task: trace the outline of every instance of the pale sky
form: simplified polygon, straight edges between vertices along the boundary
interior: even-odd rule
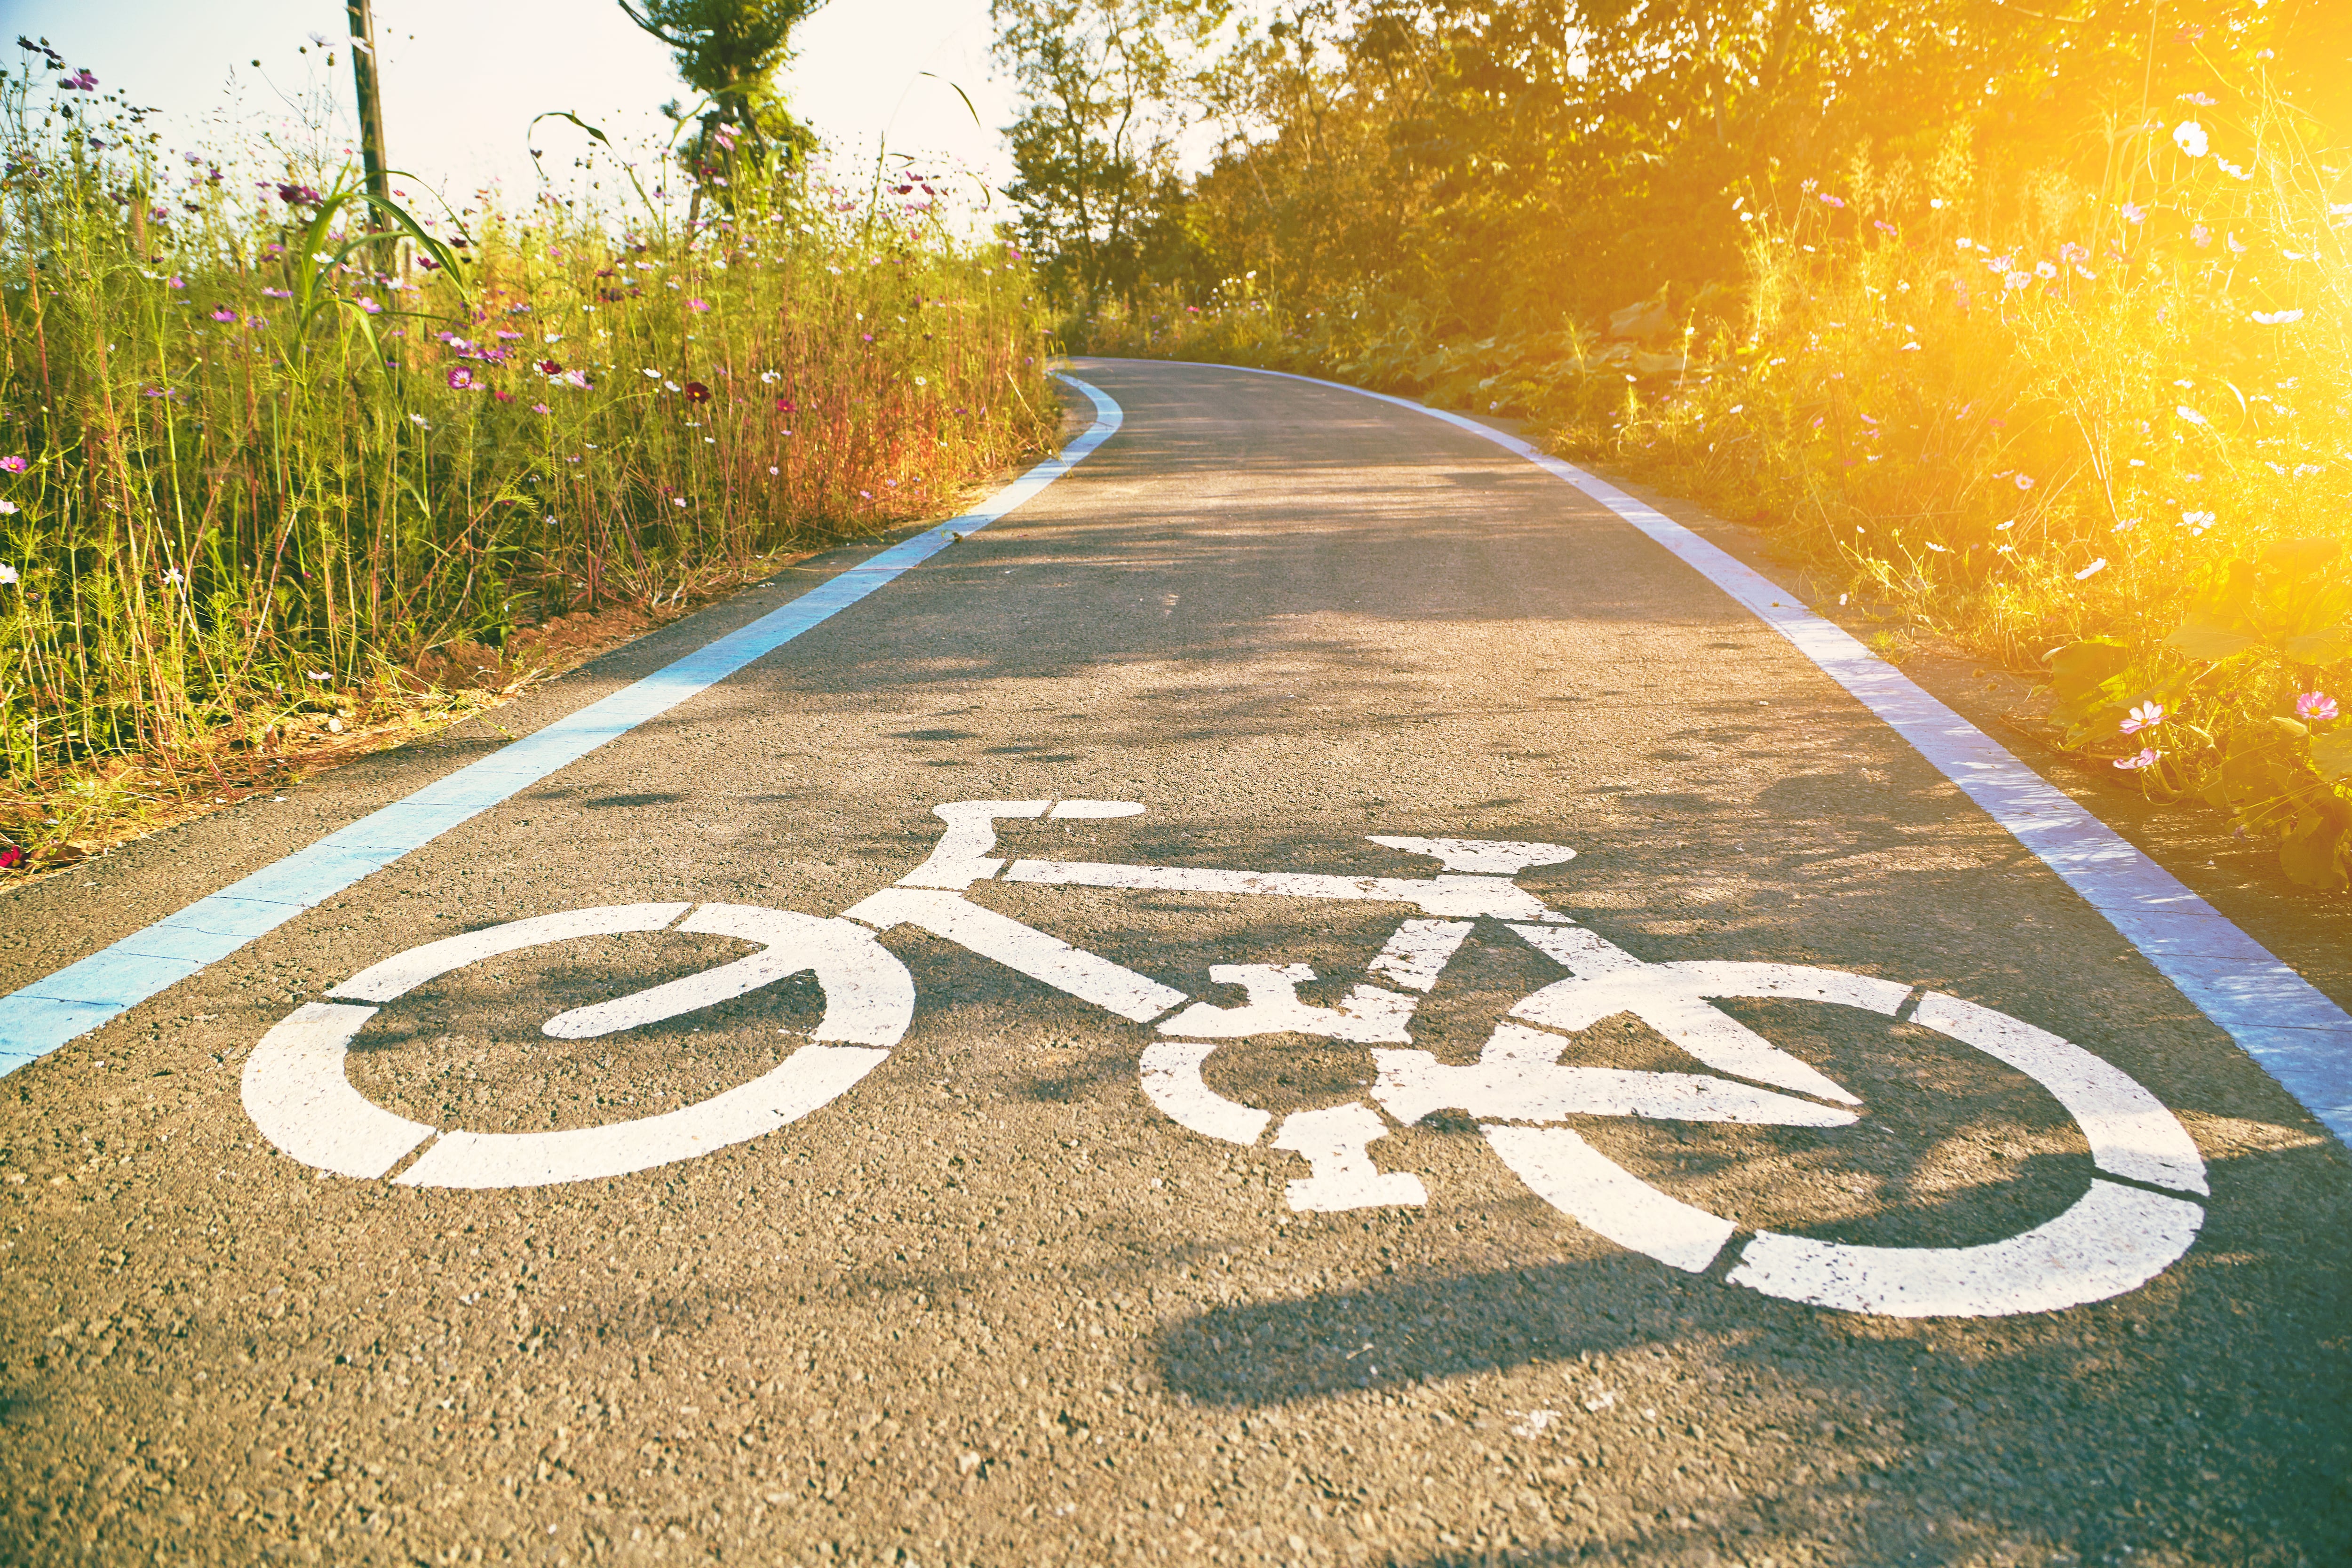
[[[535,113],[570,109],[624,144],[667,133],[656,106],[684,92],[663,46],[636,29],[610,0],[374,0],[389,162],[438,184],[454,199],[493,178],[526,198],[535,183],[524,132]],[[351,125],[352,86],[342,0],[0,0],[1,51],[16,57],[15,35],[44,36],[77,68],[166,113],[165,140],[183,148],[197,141],[206,121],[226,111],[250,131],[284,121],[306,91],[331,87],[344,127]],[[792,106],[837,149],[836,164],[867,166],[877,144],[961,163],[993,186],[1011,174],[999,130],[1014,117],[1010,85],[991,79],[988,0],[834,0],[796,32],[797,57],[783,78]],[[552,174],[589,142],[569,126],[542,126],[538,140]],[[329,72],[317,47],[299,55],[314,31],[330,38],[337,65]],[[980,125],[947,81],[961,87],[979,110]],[[961,189],[974,205],[980,192],[966,180]],[[205,140],[218,148],[231,140],[216,132]]]

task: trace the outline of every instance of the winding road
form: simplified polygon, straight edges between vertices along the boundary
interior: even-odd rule
[[[11,1563],[2323,1563],[2352,1558],[2352,1025],[2334,1002],[1974,728],[1706,537],[1472,422],[1318,384],[1212,366],[1076,361],[1071,450],[981,511],[887,545],[822,555],[457,730],[133,845],[0,901],[0,1558]]]

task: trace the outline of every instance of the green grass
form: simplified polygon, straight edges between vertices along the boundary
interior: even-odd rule
[[[1857,164],[1753,204],[1745,276],[1662,310],[1639,342],[1578,328],[1450,342],[1413,300],[1368,291],[1282,307],[1233,293],[1200,312],[1171,300],[1071,325],[1092,349],[1288,367],[1534,421],[1562,455],[1608,463],[1776,533],[1866,596],[1968,647],[2050,682],[2066,744],[2116,766],[2116,779],[2165,799],[2201,797],[2278,844],[2288,873],[2315,889],[2352,886],[2352,566],[2343,550],[2352,497],[2352,210],[2339,155],[2301,146],[2294,120],[2273,110],[2254,126],[2255,153],[2236,169],[2175,142],[2160,121],[2126,140],[2102,186],[2050,174],[2020,190],[1983,190],[1961,161],[1913,179]]]
[[[209,791],[222,766],[328,714],[433,700],[436,649],[503,644],[515,631],[576,609],[661,605],[751,571],[777,549],[852,537],[953,509],[964,486],[1040,447],[1058,423],[1026,267],[996,247],[953,244],[926,215],[782,184],[688,237],[650,208],[636,224],[546,196],[525,210],[441,215],[377,238],[327,172],[291,164],[262,172],[300,199],[255,188],[254,174],[169,155],[118,103],[65,90],[37,106],[14,74],[0,90],[0,830],[44,858],[75,828],[69,805],[133,771],[149,795]]]

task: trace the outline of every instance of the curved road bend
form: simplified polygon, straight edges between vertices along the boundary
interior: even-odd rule
[[[1090,361],[1074,367],[1124,406],[1125,429],[1037,499],[786,646],[0,1083],[0,1556],[11,1562],[1223,1563],[2323,1563],[2352,1555],[2346,1151],[2074,894],[1811,663],[1660,549],[1549,476],[1439,422],[1335,390],[1209,368]],[[1438,863],[1370,835],[1570,846],[1515,883],[1577,924],[1478,917],[1422,994],[1372,964],[1414,907],[1222,891],[975,880],[964,896],[1217,1008],[1245,1005],[1214,966],[1291,964],[1299,1027],[1231,1036],[1197,1053],[1200,1092],[1268,1117],[1366,1104],[1386,1047],[1328,1025],[1369,980],[1403,995],[1430,1079],[1475,1065],[1506,1009],[1571,974],[1544,931],[1587,931],[1635,962],[1805,965],[1891,981],[1900,1019],[1788,995],[1721,1004],[1806,1070],[1741,1087],[1626,1011],[1547,1037],[1596,1083],[1738,1092],[1835,1126],[1547,1112],[1620,1187],[1549,1202],[1501,1159],[1516,1111],[1373,1121],[1365,1207],[1294,1210],[1311,1162],[1268,1130],[1245,1147],[1178,1124],[1144,1091],[1138,1058],[1165,1037],[906,923],[880,935],[918,991],[905,1037],[852,1089],[787,1126],[633,1174],[533,1186],[424,1187],[318,1171],[259,1132],[240,1089],[257,1040],[356,972],[434,940],[591,905],[722,903],[836,915],[912,872],[940,837],[934,805],[968,800],[1133,801],[1143,814],[1002,821],[997,857],[1428,879]],[[676,930],[614,932],[483,957],[381,1004],[341,1065],[360,1098],[420,1125],[504,1134],[597,1127],[691,1107],[811,1050],[823,998],[805,973],[632,1030],[554,1040],[544,1020],[743,958],[755,942]],[[11,896],[0,988],[23,986],[677,656],[854,559],[848,552],[656,636],[471,728],[145,842]],[[2185,1228],[2144,1284],[2068,1286],[2139,1235],[2008,1257],[2013,1291],[2091,1291],[2084,1304],[1972,1317],[1832,1309],[1735,1279],[1751,1237],[1811,1237],[1845,1261],[1992,1247],[2054,1222],[2095,1189]],[[2109,1139],[2189,1139],[2199,1172],[2102,1161],[2050,1080],[1913,1020],[1922,988],[2000,1012],[2079,1046],[2165,1108]],[[1607,1239],[1569,1211],[1648,1192],[1732,1236],[1691,1269]]]

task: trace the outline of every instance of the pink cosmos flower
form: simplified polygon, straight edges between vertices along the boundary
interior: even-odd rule
[[[2030,476],[2021,471],[2014,476],[2014,483],[2020,490],[2030,490],[2035,485],[2035,480]],[[1994,424],[2001,424],[2001,421],[1993,421]]]
[[[372,315],[382,312],[383,306],[371,297],[361,296],[356,298],[355,303],[365,312]]]
[[[14,474],[20,474],[26,471],[28,466],[27,459],[20,455],[14,455],[0,458],[0,469]]]
[[[2331,721],[2338,717],[2338,704],[2332,696],[2317,690],[2298,694],[2294,706],[2298,716],[2307,721]]]
[[[456,366],[449,369],[446,375],[447,385],[454,390],[467,390],[475,385],[473,374],[469,368],[463,366]]]
[[[235,310],[224,308],[211,312],[211,319],[223,322],[232,323],[237,321],[237,314]]]
[[[548,415],[551,411],[549,405],[540,403],[531,405],[531,411],[536,414],[543,416]]]
[[[2166,710],[2159,704],[2152,701],[2135,706],[2120,726],[2122,732],[2130,734],[2160,723],[2165,719]]]
[[[687,308],[697,312],[706,312],[711,308],[706,300],[698,298],[690,298],[686,302]]]
[[[2141,770],[2154,765],[2164,753],[2153,748],[2144,748],[2133,756],[2116,760],[2113,765],[2118,769],[2130,770]]]

